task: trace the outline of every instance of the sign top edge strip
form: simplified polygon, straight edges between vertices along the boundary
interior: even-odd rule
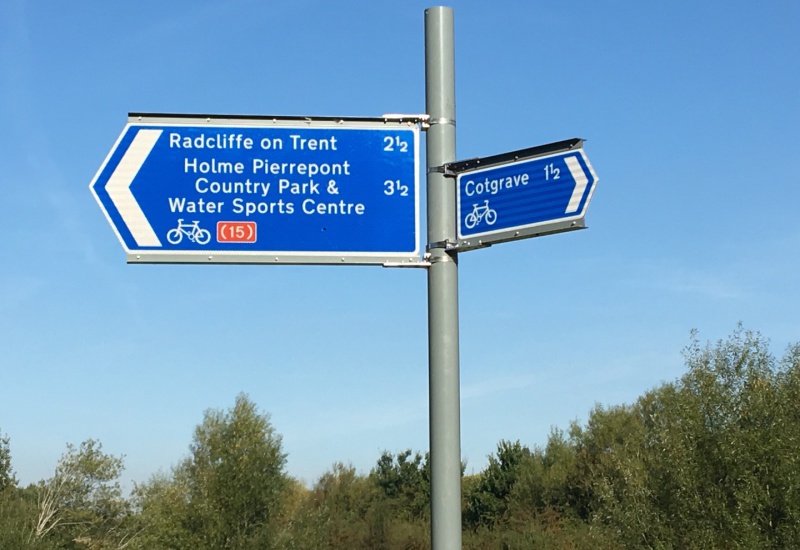
[[[456,176],[462,173],[491,167],[496,165],[500,165],[573,150],[581,149],[585,140],[581,138],[573,138],[556,142],[499,154],[485,157],[478,157],[446,164],[446,172]]]
[[[171,120],[178,122],[199,122],[204,123],[230,121],[297,122],[302,123],[325,122],[380,123],[384,124],[397,123],[401,124],[414,123],[419,123],[423,121],[424,115],[408,115],[404,118],[394,115],[387,117],[322,116],[261,115],[219,114],[160,113],[129,112],[128,117],[128,123],[145,122],[160,122]]]

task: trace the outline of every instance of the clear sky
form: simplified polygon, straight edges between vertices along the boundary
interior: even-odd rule
[[[424,9],[436,5],[417,1],[237,1],[39,2],[3,0],[0,7],[0,430],[10,436],[14,468],[24,485],[49,476],[66,445],[95,437],[109,453],[126,456],[125,482],[142,481],[184,458],[205,409],[231,407],[238,392],[247,392],[282,434],[290,474],[311,484],[339,460],[367,474],[383,450],[428,449],[426,273],[421,269],[392,270],[379,267],[130,265],[88,186],[127,121],[128,112],[377,117],[387,112],[424,113]],[[704,341],[725,338],[740,322],[770,338],[776,356],[800,336],[798,280],[800,233],[796,219],[800,196],[800,4],[794,0],[551,2],[455,1],[458,159],[485,156],[574,137],[586,138],[585,149],[600,179],[586,218],[589,229],[464,252],[460,257],[462,454],[469,472],[479,471],[502,438],[542,445],[552,427],[585,420],[594,403],[621,404],[683,373],[682,351],[695,327]]]

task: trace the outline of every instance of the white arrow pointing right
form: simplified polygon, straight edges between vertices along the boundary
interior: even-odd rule
[[[587,185],[589,181],[580,165],[576,156],[565,157],[564,160],[575,182],[575,186],[570,199],[564,214],[574,213],[578,211],[579,206]]]
[[[108,194],[138,246],[163,246],[157,236],[131,191],[130,186],[162,133],[162,130],[146,129],[140,129],[106,184]]]

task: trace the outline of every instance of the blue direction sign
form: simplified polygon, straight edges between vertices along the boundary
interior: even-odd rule
[[[486,158],[453,163],[446,167],[448,172],[457,176],[458,249],[476,248],[500,242],[583,228],[585,213],[598,180],[582,148],[582,140],[575,139]]]
[[[418,122],[399,119],[342,119],[252,118],[133,115],[89,187],[126,250],[129,262],[194,263],[293,263],[352,264],[419,263]]]

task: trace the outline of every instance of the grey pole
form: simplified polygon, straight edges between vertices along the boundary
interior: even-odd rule
[[[425,11],[426,109],[430,117],[426,140],[427,152],[427,231],[431,265],[428,269],[429,400],[431,487],[431,541],[433,550],[460,550],[462,546],[461,525],[460,388],[459,363],[458,286],[457,253],[445,249],[447,241],[455,242],[455,181],[435,169],[455,160],[455,98],[453,9],[446,7],[433,7]]]

